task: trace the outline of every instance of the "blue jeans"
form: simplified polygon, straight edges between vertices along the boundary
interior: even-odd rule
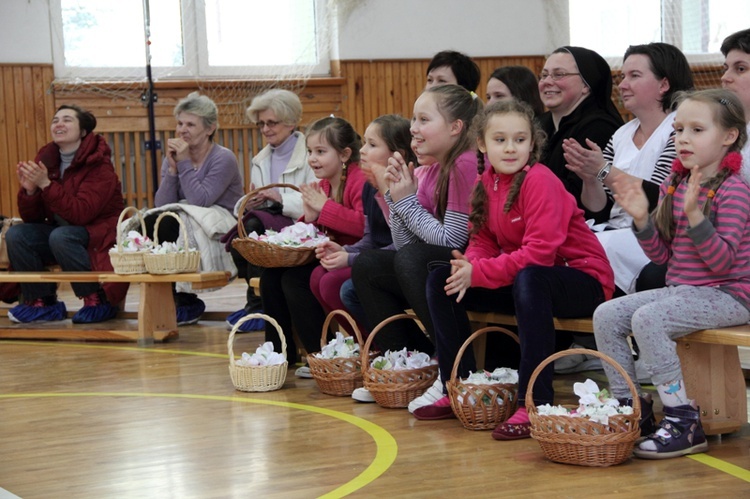
[[[353,283],[353,280],[350,278],[341,285],[340,292],[340,298],[346,309],[359,324],[366,324],[366,318],[364,308],[360,301]]]
[[[450,275],[450,264],[434,267],[427,280],[427,296],[430,313],[435,327],[437,354],[442,381],[449,379],[460,346],[470,335],[471,329],[465,309],[487,312],[491,311],[516,315],[521,353],[519,372],[519,404],[523,406],[529,380],[534,369],[545,359],[555,351],[555,339],[554,317],[569,318],[591,316],[598,305],[604,301],[603,289],[598,280],[582,271],[568,267],[529,266],[518,272],[513,285],[495,289],[469,288],[460,304],[455,301],[457,295],[447,296],[444,289],[446,280]],[[554,366],[551,362],[538,377],[533,391],[535,404],[552,403],[554,394],[552,383]],[[467,377],[470,370],[476,370],[472,349],[468,348],[465,352],[458,370],[458,377]]]
[[[12,226],[6,234],[6,239],[10,264],[14,271],[40,272],[45,270],[45,266],[57,264],[65,271],[90,271],[92,267],[87,249],[89,241],[88,231],[82,226],[56,226],[34,223],[25,223]],[[41,298],[53,299],[56,295],[57,283],[21,283],[21,289],[25,301],[29,302]],[[83,297],[99,291],[100,283],[71,283],[76,296]]]

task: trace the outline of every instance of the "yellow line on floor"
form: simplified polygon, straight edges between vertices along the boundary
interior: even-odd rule
[[[333,410],[297,403],[229,396],[194,395],[186,394],[109,392],[92,392],[90,393],[38,393],[16,394],[0,394],[0,399],[11,398],[68,397],[139,397],[162,398],[177,398],[209,400],[270,405],[318,413],[325,416],[332,417],[353,425],[369,434],[373,439],[376,445],[376,454],[373,460],[367,468],[353,479],[321,497],[333,499],[343,497],[364,487],[382,475],[394,462],[398,453],[398,446],[394,437],[385,429],[371,422],[356,416]]]
[[[138,352],[147,353],[160,353],[186,355],[220,358],[228,358],[228,354],[221,354],[215,353],[180,350],[160,349],[148,347],[142,347],[114,345],[102,345],[70,343],[35,341],[3,340],[1,344],[10,344],[36,346],[53,346],[57,348],[63,347],[74,348],[105,349],[111,349]]]
[[[723,472],[750,483],[750,470],[745,469],[720,459],[702,453],[686,456],[689,458]]]

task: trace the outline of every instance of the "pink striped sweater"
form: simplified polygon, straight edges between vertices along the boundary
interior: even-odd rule
[[[728,293],[750,310],[750,187],[737,175],[730,175],[718,189],[714,197],[711,216],[696,227],[690,227],[684,211],[684,197],[687,187],[687,177],[679,184],[674,194],[673,206],[676,224],[675,237],[671,242],[664,241],[650,219],[648,226],[641,231],[636,231],[636,235],[646,255],[657,264],[669,263],[665,282],[670,285],[714,286]],[[703,206],[707,198],[708,187],[702,186],[698,205]],[[660,190],[660,200],[664,197],[671,175],[662,184]]]

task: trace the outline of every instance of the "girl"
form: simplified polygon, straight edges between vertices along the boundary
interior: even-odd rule
[[[358,257],[353,267],[353,282],[365,310],[368,326],[372,328],[387,317],[403,312],[405,308],[413,308],[424,321],[428,331],[432,330],[424,294],[424,284],[427,273],[426,262],[434,260],[449,260],[451,248],[463,248],[468,238],[468,202],[476,164],[469,128],[481,102],[475,95],[456,85],[443,85],[425,90],[415,103],[411,129],[416,154],[435,157],[439,162],[421,167],[414,173],[414,164],[405,162],[402,155],[394,153],[384,174],[390,188],[385,197],[390,211],[390,224],[396,251],[384,250],[368,251]],[[403,321],[397,321],[378,334],[378,346],[383,349],[400,349],[405,346],[432,353],[432,344],[417,327]]]
[[[360,167],[368,179],[362,191],[364,213],[367,221],[363,238],[355,244],[343,246],[333,240],[316,247],[316,255],[322,264],[313,271],[310,284],[313,292],[327,312],[337,309],[347,309],[340,295],[346,283],[350,294],[353,287],[351,283],[351,266],[361,251],[374,248],[392,247],[392,240],[389,226],[384,214],[388,209],[383,197],[388,187],[385,181],[385,172],[387,161],[396,151],[413,163],[416,158],[410,147],[410,124],[408,120],[396,115],[385,115],[375,119],[368,127],[364,135],[364,143],[360,151]],[[351,311],[360,324],[361,330],[363,324],[361,306]],[[351,296],[347,301],[352,302]]]
[[[541,361],[555,351],[555,331],[553,317],[583,317],[592,314],[597,305],[611,297],[614,288],[612,271],[601,246],[586,224],[573,196],[566,191],[561,181],[545,166],[536,162],[545,136],[535,125],[533,112],[529,106],[516,100],[498,102],[489,106],[478,123],[478,171],[481,178],[472,197],[471,240],[465,256],[456,250],[449,265],[443,265],[431,271],[427,283],[428,304],[437,339],[438,360],[443,381],[449,376],[459,347],[471,333],[465,307],[483,311],[496,310],[516,315],[521,353],[519,372],[519,408],[511,418],[493,431],[493,439],[504,440],[530,437],[530,425],[524,404],[528,381],[532,372]],[[434,403],[413,411],[417,419],[439,419],[453,417],[448,397],[444,396]],[[551,403],[553,398],[551,365],[539,377],[534,388],[535,404]],[[466,376],[474,367],[473,355],[467,350],[459,370],[459,376]],[[485,172],[484,153],[492,166]]]
[[[320,183],[301,184],[303,221],[314,224],[340,244],[351,244],[362,238],[364,231],[364,218],[361,193],[366,180],[358,165],[360,144],[360,138],[349,123],[342,118],[328,117],[315,122],[305,131],[309,163]],[[267,268],[263,270],[260,281],[261,296],[265,312],[276,319],[284,332],[291,332],[293,325],[307,352],[319,351],[322,326],[325,320],[325,312],[314,296],[310,288],[310,276],[318,264],[315,262],[304,266],[285,268]],[[288,334],[286,338],[289,364],[297,363],[297,349],[292,335]],[[272,341],[276,351],[280,351],[280,341],[275,328],[266,323],[266,341]],[[304,377],[311,377],[307,366],[299,368],[297,374]]]
[[[671,174],[662,185],[659,205],[651,216],[648,211],[648,200],[641,187],[628,183],[614,182],[615,199],[633,218],[633,229],[644,251],[656,263],[667,263],[666,287],[628,295],[601,305],[594,314],[594,329],[599,350],[611,356],[623,366],[631,378],[635,380],[634,363],[626,338],[632,333],[639,344],[642,357],[664,406],[664,417],[657,430],[635,449],[635,455],[642,458],[661,459],[705,451],[707,446],[697,405],[687,396],[674,339],[700,329],[725,327],[747,323],[750,318],[750,190],[738,174],[741,164],[740,151],[747,138],[743,108],[738,98],[728,90],[708,90],[678,96],[679,105],[674,122],[677,155]],[[605,366],[613,395],[625,399],[630,393],[623,378],[610,367]]]
[[[468,239],[468,203],[476,169],[476,160],[470,126],[482,104],[476,95],[456,85],[442,85],[425,90],[415,103],[411,129],[413,149],[418,157],[434,157],[437,162],[414,169],[414,165],[406,162],[401,154],[396,153],[390,158],[385,177],[390,188],[385,198],[389,207],[391,232],[397,250],[369,250],[360,255],[355,261],[352,271],[354,286],[364,308],[368,327],[372,328],[383,320],[408,308],[413,309],[431,336],[433,328],[426,302],[425,289],[429,261],[449,261],[451,249],[464,247]],[[377,346],[381,349],[399,350],[406,347],[432,354],[435,347],[416,324],[401,320],[388,325],[377,336]]]
[[[539,90],[537,77],[530,69],[525,66],[506,66],[495,69],[491,75],[487,83],[486,94],[487,105],[500,100],[506,100],[512,98],[528,103],[532,108],[536,118],[540,117],[544,112],[544,105],[541,100]]]

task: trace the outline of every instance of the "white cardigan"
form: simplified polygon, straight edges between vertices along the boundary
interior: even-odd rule
[[[293,132],[297,139],[292,155],[284,171],[277,182],[298,185],[317,181],[313,171],[309,166],[307,160],[307,149],[304,135],[298,131]],[[251,161],[251,182],[255,188],[263,187],[271,182],[270,176],[271,162],[271,146],[267,144]],[[287,188],[279,188],[283,206],[282,214],[294,220],[300,218],[303,214],[301,194],[297,191]],[[234,211],[236,216],[242,200],[241,198],[236,205]]]

